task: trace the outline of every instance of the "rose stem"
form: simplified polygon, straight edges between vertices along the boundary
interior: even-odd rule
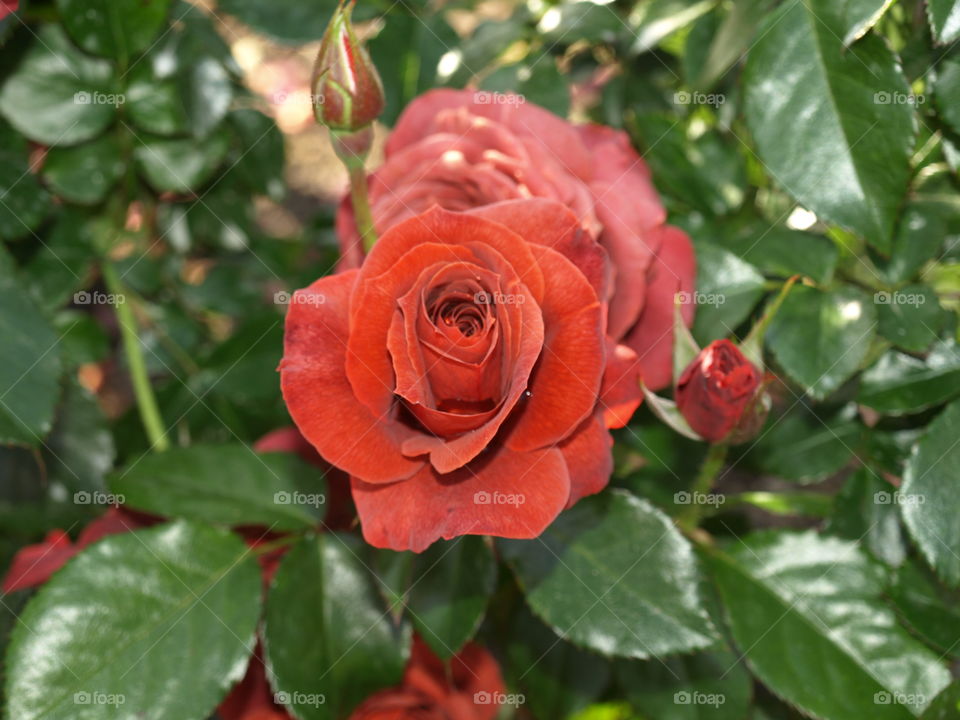
[[[365,253],[369,253],[376,241],[377,237],[372,218],[368,197],[366,173],[364,165],[362,162],[347,162],[351,187],[351,199],[358,230],[362,240]]]
[[[723,467],[727,456],[728,445],[724,443],[711,444],[694,482],[691,492],[694,500],[700,495],[706,495],[711,489],[720,471]],[[677,521],[681,528],[691,530],[697,527],[701,512],[701,506],[700,502],[692,501],[678,516]]]
[[[114,308],[120,329],[129,371],[141,419],[152,449],[162,451],[170,447],[156,400],[149,380],[142,350],[142,344],[137,332],[136,320],[130,305],[125,300],[124,287],[113,265],[108,259],[102,263],[102,273],[109,291],[115,298]]]

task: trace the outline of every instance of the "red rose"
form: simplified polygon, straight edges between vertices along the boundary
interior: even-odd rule
[[[465,210],[512,199],[538,197],[553,199],[567,206],[605,249],[613,266],[608,290],[609,312],[606,329],[611,340],[628,345],[638,356],[633,365],[624,365],[622,371],[634,372],[620,401],[633,404],[612,410],[611,417],[624,424],[640,401],[636,372],[641,372],[646,386],[654,391],[671,383],[674,294],[692,291],[695,279],[695,260],[691,244],[683,231],[665,224],[666,215],[651,180],[650,172],[623,132],[596,125],[575,126],[518,96],[441,88],[426,93],[408,105],[387,142],[385,163],[370,178],[370,197],[375,226],[381,234],[400,221],[422,213],[435,204],[449,210]],[[358,268],[364,255],[348,199],[344,199],[336,222],[343,252],[341,268]],[[691,303],[683,307],[684,319],[691,323],[694,309]]]
[[[350,716],[350,720],[493,720],[500,708],[496,698],[506,692],[498,665],[490,653],[472,642],[446,664],[437,658],[423,641],[416,636],[401,686],[380,691],[363,702]]]
[[[727,438],[737,427],[746,410],[756,396],[761,382],[761,373],[730,340],[718,340],[705,347],[683,372],[676,387],[675,398],[678,408],[693,430],[709,442],[719,442]]]
[[[281,383],[288,409],[301,431],[325,459],[350,474],[353,494],[366,540],[376,546],[421,551],[437,539],[476,533],[518,538],[536,537],[562,509],[605,486],[611,470],[610,437],[602,419],[601,385],[607,361],[603,295],[604,253],[563,205],[543,200],[524,200],[487,206],[464,214],[435,209],[397,224],[381,237],[361,268],[322,278],[294,295],[287,317]]]

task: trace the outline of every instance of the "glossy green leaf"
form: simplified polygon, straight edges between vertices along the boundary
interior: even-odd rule
[[[28,605],[14,631],[7,655],[7,717],[22,720],[99,720],[105,717],[174,717],[184,720],[201,720],[208,717],[232,684],[241,678],[254,645],[261,598],[260,570],[243,541],[227,532],[182,522],[109,537],[80,553],[43,588]]]
[[[188,121],[186,112],[180,98],[178,86],[172,78],[159,77],[155,69],[156,62],[145,59],[131,68],[127,80],[126,101],[125,110],[132,124],[141,131],[164,136],[187,133]]]
[[[708,243],[697,243],[697,280],[695,298],[697,309],[693,330],[694,337],[703,345],[717,339],[733,335],[735,330],[748,316],[764,293],[764,278],[756,268],[725,249]]]
[[[52,226],[45,234],[41,245],[23,269],[24,274],[28,277],[33,295],[42,307],[48,310],[55,310],[75,301],[79,306],[87,305],[93,298],[89,290],[84,297],[75,295],[89,286],[93,266],[97,259],[93,226],[88,215],[79,209],[71,208],[61,212]]]
[[[651,0],[637,4],[629,22],[635,38],[630,50],[634,53],[642,53],[652,49],[668,36],[691,23],[717,5],[716,0]]]
[[[869,549],[874,556],[891,566],[898,566],[903,563],[907,553],[906,537],[901,524],[895,488],[868,466],[861,466],[846,482],[836,497],[834,512],[827,529],[832,533],[853,541],[858,541]]]
[[[956,132],[960,132],[960,60],[947,60],[940,66],[935,88],[935,100],[939,114]],[[958,5],[958,15],[957,22],[960,27],[960,5]]]
[[[382,551],[378,556],[378,574],[397,577],[390,590],[389,600],[394,612],[399,615],[405,610],[420,635],[440,658],[448,658],[458,652],[477,630],[485,614],[488,601],[494,590],[496,578],[496,563],[489,544],[480,536],[466,536],[450,541],[436,542],[421,554]],[[380,573],[381,564],[392,569],[392,573]]]
[[[47,155],[43,170],[43,177],[53,191],[67,201],[83,204],[94,204],[104,199],[121,176],[125,167],[118,140],[113,135],[106,135],[101,138],[85,144],[74,147],[52,149]]]
[[[77,384],[69,384],[60,407],[54,427],[44,446],[43,455],[49,481],[61,483],[69,492],[98,490],[104,488],[104,476],[112,467],[116,453],[114,440],[102,411],[92,395]]]
[[[774,418],[749,449],[750,460],[762,471],[785,479],[803,482],[815,482],[838,471],[846,465],[854,454],[859,442],[860,427],[855,418],[855,408],[850,406],[832,415],[821,415],[801,405],[795,408],[784,416]]]
[[[0,89],[0,111],[16,129],[28,138],[47,145],[71,145],[90,139],[101,133],[114,119],[118,105],[124,101],[118,90],[112,63],[86,55],[77,49],[58,26],[46,25],[38,30],[36,41]]]
[[[786,278],[796,274],[809,277],[819,284],[825,284],[831,279],[839,257],[838,249],[830,239],[817,234],[792,230],[782,227],[765,228],[753,226],[750,231],[724,241],[724,246],[764,272],[776,276]]]
[[[480,87],[484,90],[504,93],[513,92],[523,96],[525,102],[534,103],[546,108],[555,114],[565,118],[568,114],[570,105],[570,92],[567,81],[558,68],[556,62],[545,58],[541,61],[505,66],[485,77]],[[592,5],[592,3],[578,3],[578,5]]]
[[[869,348],[876,330],[876,307],[872,299],[861,291],[848,286],[829,291],[803,286],[793,288],[771,324],[766,337],[768,346],[783,369],[814,398],[825,398],[857,371]]]
[[[898,285],[911,279],[924,264],[939,255],[939,251],[950,231],[950,226],[957,223],[958,215],[956,208],[947,203],[919,198],[915,198],[908,202],[900,217],[890,253],[889,258],[877,258],[875,263],[883,280],[892,285]]]
[[[336,4],[335,0],[328,0],[324,3],[316,4],[307,4],[294,0],[275,0],[266,4],[257,0],[220,0],[217,10],[231,15],[258,31],[285,43],[297,45],[320,40]]]
[[[134,55],[147,49],[164,25],[170,6],[170,0],[57,0],[58,9],[66,30],[79,46],[90,53],[116,58],[125,62]]]
[[[955,681],[934,698],[930,706],[921,717],[921,720],[955,720],[960,714],[960,681]]]
[[[921,411],[945,402],[960,394],[960,349],[952,342],[938,343],[923,360],[904,353],[891,351],[882,356],[878,362],[864,374],[857,401],[880,412],[891,414],[901,414]]]
[[[502,555],[512,567],[533,611],[564,639],[602,654],[643,658],[709,647],[716,634],[701,604],[696,586],[699,572],[691,548],[665,515],[645,501],[619,490],[584,499],[560,516],[537,540],[498,540]]]
[[[930,24],[935,38],[941,43],[946,44],[960,37],[960,0],[927,0],[926,5]]]
[[[50,195],[40,184],[29,166],[26,144],[20,136],[0,118],[0,239],[15,239],[31,234],[41,223],[49,211],[51,206]]]
[[[849,45],[862,37],[879,21],[895,0],[846,0],[839,4],[838,14],[842,22],[843,36],[844,45]]]
[[[14,443],[38,445],[52,427],[56,402],[60,394],[59,379],[61,363],[57,336],[26,290],[15,276],[11,262],[4,256],[0,265],[0,336],[3,340],[0,344],[0,443]]]
[[[845,51],[842,40],[846,32],[842,15],[845,4],[824,0],[788,3],[768,17],[749,56],[745,78],[745,115],[766,168],[775,181],[804,205],[822,217],[858,233],[883,252],[889,251],[894,221],[907,185],[914,132],[913,108],[907,101],[910,90],[894,55],[881,38],[868,36]]]
[[[713,37],[708,49],[700,72],[693,81],[694,86],[700,88],[709,88],[735,64],[742,59],[754,37],[759,23],[773,3],[773,0],[735,0]]]
[[[920,565],[910,562],[898,569],[888,594],[897,611],[908,627],[940,652],[960,659],[960,593],[948,590],[940,585],[930,571]]]
[[[290,454],[258,454],[247,447],[238,444],[217,446],[197,445],[150,454],[132,461],[127,468],[117,471],[108,481],[113,492],[124,497],[130,507],[163,516],[184,518],[231,526],[256,525],[277,531],[307,528],[317,524],[326,500],[321,470],[306,465]]]
[[[247,187],[274,200],[282,199],[285,188],[283,173],[285,156],[283,135],[273,120],[260,112],[249,109],[242,109],[230,113],[229,119],[241,141],[237,153],[238,157],[231,165],[231,172],[235,173]]]
[[[917,445],[907,465],[901,490],[902,496],[915,501],[902,504],[903,517],[910,533],[927,560],[945,582],[952,586],[960,585],[960,525],[957,521],[956,500],[960,492],[960,402],[954,401],[928,427],[926,433]]]
[[[585,707],[599,696],[609,684],[611,677],[610,662],[591,652],[583,650],[561,639],[530,612],[526,606],[521,605],[515,612],[508,630],[510,640],[506,649],[508,662],[502,663],[508,685],[524,695],[526,708],[537,718],[566,718]]]
[[[378,689],[398,683],[402,674],[410,640],[408,628],[394,625],[373,585],[373,579],[360,559],[361,546],[355,537],[343,535],[326,534],[306,539],[289,550],[276,573],[268,596],[264,631],[266,655],[273,685],[283,703],[301,720],[335,720],[348,716],[354,706]]]
[[[898,347],[915,352],[926,350],[938,337],[947,317],[940,305],[936,294],[930,286],[917,284],[903,287],[895,291],[884,291],[875,293],[874,299],[877,305],[878,325],[878,333]]]
[[[732,544],[728,552],[712,551],[709,556],[713,575],[721,593],[733,636],[755,675],[772,691],[812,716],[836,720],[910,720],[949,682],[950,674],[938,657],[898,626],[893,611],[883,602],[884,572],[853,543],[808,532],[763,532]]]
[[[751,679],[741,659],[731,650],[725,648],[705,653],[644,661],[619,661],[616,666],[617,676],[633,707],[645,717],[678,720],[741,720],[746,716],[751,697]]]
[[[228,141],[224,135],[217,133],[201,141],[190,139],[155,139],[141,138],[141,144],[135,149],[135,157],[141,171],[152,186],[159,191],[190,192],[209,180],[221,163],[228,149]]]

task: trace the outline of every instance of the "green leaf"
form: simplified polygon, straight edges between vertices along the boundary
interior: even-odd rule
[[[142,138],[134,153],[140,170],[152,186],[159,191],[188,192],[200,186],[210,178],[221,163],[228,149],[228,142],[225,134],[217,133],[201,141],[190,139],[176,139]]]
[[[391,589],[391,604],[396,612],[406,608],[415,627],[421,636],[439,657],[448,658],[458,652],[477,630],[484,616],[489,598],[494,590],[496,578],[496,563],[489,545],[482,537],[466,536],[450,541],[436,542],[421,554],[383,551],[377,555],[379,561],[394,569],[394,574],[401,576]]]
[[[631,47],[631,53],[638,54],[652,49],[668,36],[691,23],[717,5],[716,0],[651,0],[637,4],[629,23],[636,38]]]
[[[766,337],[768,346],[783,369],[813,397],[819,399],[825,398],[858,370],[869,349],[877,325],[875,304],[865,293],[848,286],[826,291],[801,285],[791,291],[771,324]]]
[[[179,89],[173,78],[159,77],[155,69],[156,63],[146,59],[133,66],[129,72],[125,110],[131,122],[136,128],[153,134],[166,136],[186,133],[188,129],[188,119],[179,95]]]
[[[911,91],[892,52],[880,37],[868,36],[851,48],[844,49],[841,40],[845,32],[840,5],[827,0],[787,3],[769,17],[749,57],[745,77],[745,114],[763,161],[773,178],[790,194],[821,217],[860,234],[881,251],[888,253],[896,214],[907,185],[914,132],[913,108],[904,101]]]
[[[273,686],[284,702],[301,720],[334,720],[347,716],[355,705],[380,688],[398,683],[402,675],[409,645],[409,628],[394,626],[373,586],[372,577],[359,558],[360,544],[355,537],[330,533],[307,539],[290,549],[276,573],[268,596],[264,627],[265,648]]]
[[[31,233],[39,226],[49,211],[51,203],[49,194],[40,184],[29,166],[26,145],[21,137],[8,125],[0,119],[0,239],[17,239]]]
[[[241,539],[225,531],[179,522],[141,531],[110,536],[86,549],[57,573],[30,602],[14,631],[7,655],[7,717],[22,720],[99,720],[105,717],[165,717],[195,720],[207,718],[232,684],[242,677],[253,646],[260,607],[261,585],[259,568]]]
[[[915,352],[920,352],[926,349],[936,340],[947,318],[946,314],[940,306],[936,293],[927,285],[918,284],[903,287],[895,291],[882,291],[875,294],[874,299],[877,304],[879,333],[898,347]]]
[[[616,666],[617,676],[633,707],[645,717],[678,720],[741,720],[746,717],[751,698],[751,679],[739,657],[727,648],[688,656],[642,661],[619,661]]]
[[[938,694],[921,718],[921,720],[956,720],[960,711],[960,681],[956,681]]]
[[[732,545],[728,552],[710,551],[709,560],[726,609],[731,631],[754,674],[772,691],[812,716],[833,720],[907,720],[918,714],[929,700],[949,682],[950,674],[936,656],[898,626],[893,612],[883,603],[884,571],[868,559],[854,543],[807,532],[760,532]]]
[[[239,20],[260,32],[270,36],[281,42],[293,45],[297,45],[320,40],[336,4],[335,0],[329,0],[316,4],[306,4],[297,0],[274,0],[266,5],[258,0],[219,0],[218,11],[233,15]]]
[[[858,541],[865,545],[874,556],[891,566],[900,566],[904,561],[907,550],[905,534],[902,528],[894,488],[890,483],[882,479],[869,466],[863,466],[850,476],[836,497],[834,513],[828,527],[829,531],[849,540]]]
[[[108,61],[89,57],[74,47],[60,28],[54,25],[46,25],[37,32],[37,40],[0,89],[0,111],[18,131],[30,139],[48,145],[72,145],[88,140],[100,134],[114,119],[117,107],[124,100],[118,91],[113,65]]]
[[[912,630],[940,652],[960,659],[960,594],[943,588],[927,569],[911,562],[899,568],[889,591],[889,595],[899,615]]]
[[[830,239],[818,234],[791,230],[783,227],[766,228],[751,226],[749,231],[723,241],[724,246],[765,273],[785,278],[797,274],[808,277],[818,284],[826,284],[832,278],[839,256],[838,248]]]
[[[947,44],[960,37],[960,0],[927,0],[926,4],[929,20],[934,36],[940,44]]]
[[[316,525],[325,501],[322,472],[285,453],[260,455],[242,445],[194,446],[145,455],[110,477],[109,486],[114,493],[123,496],[130,507],[163,516],[184,518],[231,526],[256,525],[278,531],[303,529]],[[309,485],[302,479],[317,478]]]
[[[58,309],[74,300],[76,292],[88,286],[90,274],[97,257],[95,248],[93,226],[88,216],[80,209],[70,208],[60,213],[52,227],[46,234],[40,247],[23,269],[29,280],[33,296],[42,307],[49,311]]]
[[[960,493],[960,444],[957,440],[960,435],[960,402],[954,401],[928,427],[926,434],[921,438],[908,462],[901,491],[902,496],[915,501],[902,504],[903,516],[909,532],[927,560],[942,579],[951,586],[960,585],[960,525],[957,521],[956,500]]]
[[[271,118],[255,110],[249,109],[242,109],[230,113],[229,119],[242,143],[237,151],[238,157],[231,165],[231,172],[235,173],[247,187],[274,200],[282,200],[285,191],[284,172],[285,153],[283,136],[276,124]]]
[[[561,73],[553,60],[545,58],[540,61],[504,66],[484,78],[480,86],[483,90],[505,93],[513,92],[522,96],[525,102],[534,103],[546,108],[560,117],[565,117],[569,114],[570,94],[566,78]],[[591,3],[578,3],[578,5],[590,5],[594,7],[602,7]]]
[[[113,436],[95,398],[86,390],[72,382],[67,388],[52,432],[44,447],[43,458],[50,482],[59,482],[71,492],[99,490],[104,487],[104,476],[112,467],[116,455]]]
[[[883,279],[891,285],[898,285],[911,279],[923,265],[938,255],[945,238],[949,235],[951,226],[957,223],[958,214],[955,208],[946,203],[918,198],[913,198],[906,206],[900,218],[888,259],[878,258],[875,263]]]
[[[14,275],[12,263],[3,256],[0,265],[0,381],[0,444],[11,443],[38,445],[43,437],[51,430],[57,401],[60,393],[59,380],[61,365],[57,335]]]
[[[868,31],[876,25],[895,0],[845,0],[836,11],[842,20],[843,36],[843,43],[848,46],[865,35]]]
[[[693,82],[694,88],[709,89],[736,63],[741,60],[753,39],[758,25],[762,18],[766,16],[774,0],[736,0],[717,30],[709,47],[700,72]]]
[[[501,553],[513,569],[533,611],[563,639],[607,655],[643,658],[704,648],[715,642],[715,632],[696,592],[699,570],[689,545],[666,516],[647,502],[622,491],[614,491],[583,500],[560,516],[539,538],[532,540],[498,540]]]
[[[535,718],[565,718],[587,706],[599,696],[610,682],[610,663],[591,652],[585,651],[559,638],[522,604],[514,613],[509,631],[510,640],[506,649],[509,662],[502,664],[510,687],[515,687],[525,696],[525,705]]]
[[[818,481],[842,469],[849,461],[858,446],[861,429],[856,420],[856,408],[851,405],[832,415],[823,416],[804,406],[800,405],[784,416],[774,419],[749,450],[749,456],[754,464],[763,472],[791,480],[805,483]]]
[[[619,36],[623,34],[626,29],[614,5],[572,0],[564,0],[543,14],[537,28],[540,35],[551,45],[562,43],[567,46],[581,40],[593,44],[614,44]]]
[[[65,28],[76,43],[85,50],[93,54],[116,58],[125,62],[134,55],[148,48],[165,23],[171,0],[57,0],[57,5]]]
[[[901,352],[889,351],[863,375],[857,401],[880,412],[895,415],[922,411],[943,403],[960,394],[960,350],[953,341],[936,344],[924,361]]]
[[[756,268],[725,249],[708,243],[697,243],[697,281],[695,298],[697,309],[693,330],[694,336],[703,346],[714,340],[732,335],[737,327],[746,319],[764,293],[764,278]]]
[[[956,132],[960,132],[960,60],[946,60],[940,65],[939,72],[935,86],[935,99],[938,111],[943,120]],[[958,32],[960,32],[960,4],[958,4],[957,14]]]
[[[53,148],[47,155],[43,170],[43,177],[53,191],[68,201],[81,204],[96,204],[105,198],[113,186],[121,176],[125,167],[119,142],[114,135],[106,135],[96,140],[79,146],[66,148]]]

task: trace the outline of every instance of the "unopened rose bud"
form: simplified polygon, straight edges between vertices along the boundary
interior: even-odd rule
[[[727,440],[743,441],[747,432],[754,435],[766,414],[766,402],[762,395],[762,372],[749,361],[736,345],[727,340],[717,340],[703,349],[681,374],[675,390],[675,398],[677,407],[692,429],[707,441],[715,443]]]
[[[343,132],[353,132],[368,127],[383,111],[385,100],[382,82],[370,57],[357,38],[350,20],[353,5],[352,1],[348,4],[341,3],[335,11],[322,40],[315,67],[312,84],[314,110],[317,121],[334,131]]]

